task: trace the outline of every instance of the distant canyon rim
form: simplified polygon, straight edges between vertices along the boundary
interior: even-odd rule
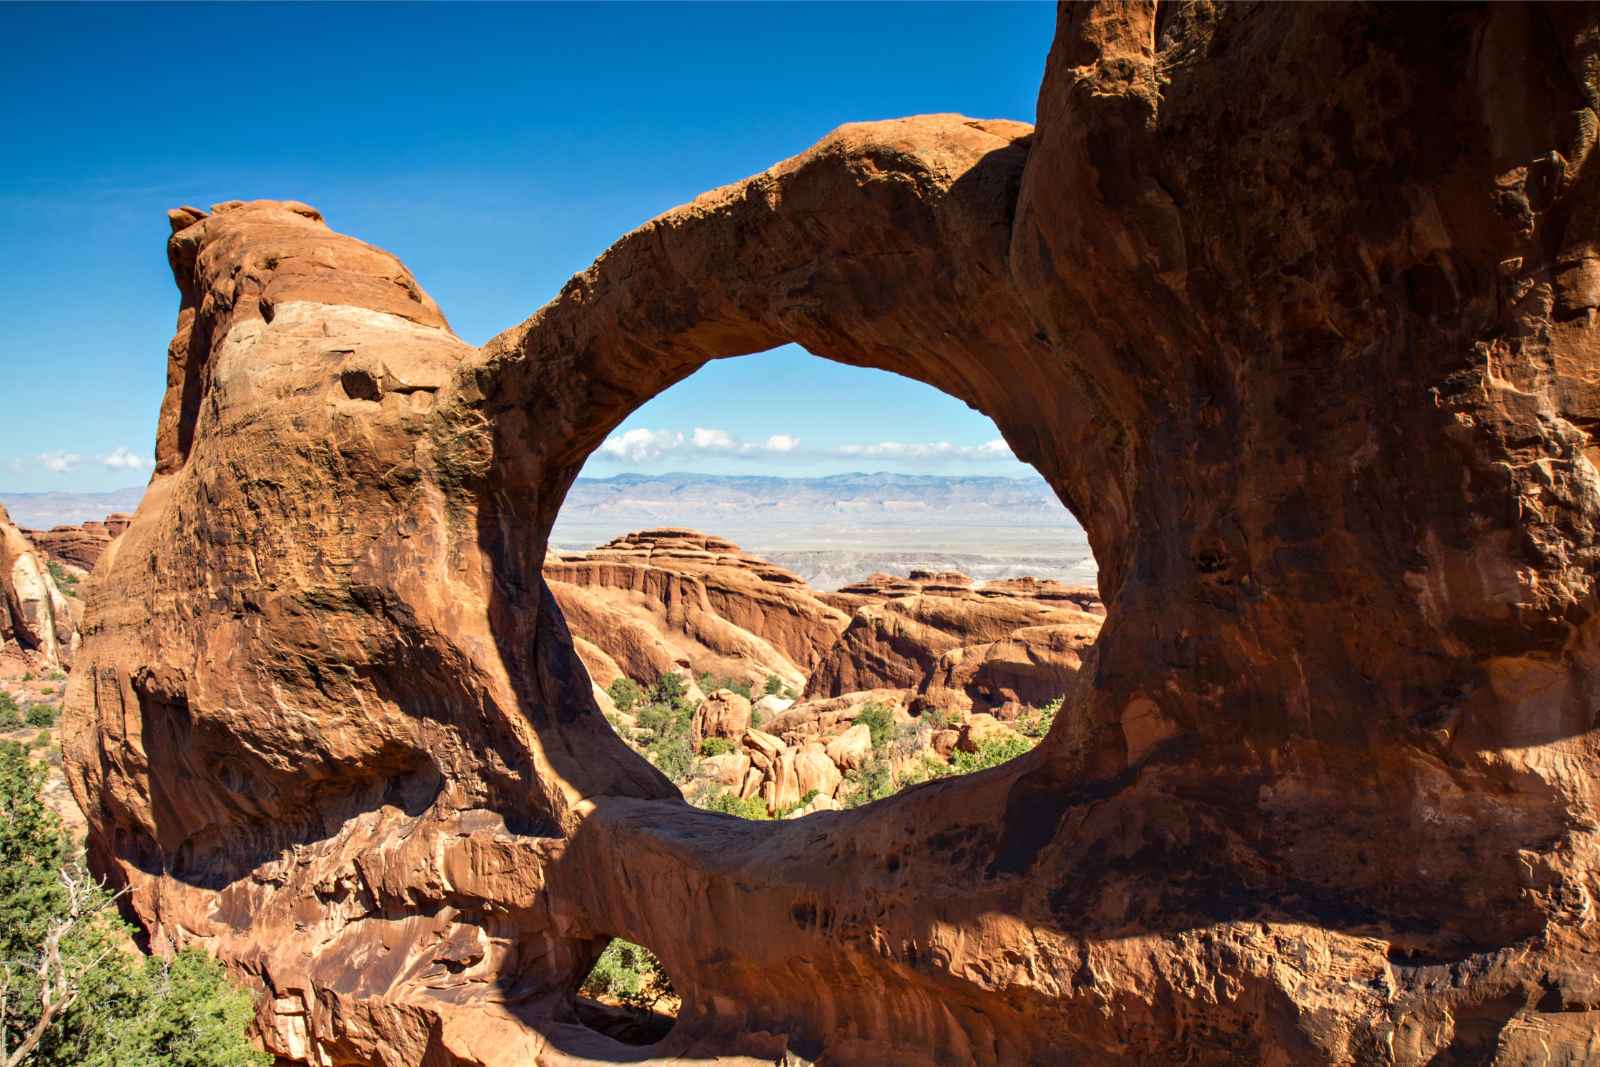
[[[1200,2],[1063,5],[1038,98],[1037,125],[936,114],[845,125],[803,153],[631,230],[529,319],[476,348],[461,341],[403,264],[290,200],[175,208],[167,252],[180,297],[149,492],[94,568],[66,697],[63,749],[96,869],[123,887],[155,950],[202,945],[258,990],[257,1032],[278,1057],[322,1067],[717,1062],[926,1067],[949,1064],[1583,1064],[1600,1056],[1600,736],[1600,443],[1600,162],[1600,9],[1579,5],[1249,5]],[[1105,620],[1074,670],[1083,681],[1035,749],[984,773],[928,782],[871,805],[767,823],[699,810],[610,728],[545,568],[552,526],[585,460],[631,412],[708,361],[795,343],[822,357],[912,376],[980,409],[1077,517],[1093,550]],[[573,993],[613,936],[652,948],[683,1001],[658,1044],[629,1049],[583,1023]],[[898,648],[905,617],[885,611],[859,626],[863,662]],[[60,620],[44,587],[21,616],[31,635]]]

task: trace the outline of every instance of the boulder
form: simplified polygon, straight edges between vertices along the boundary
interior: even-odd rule
[[[845,771],[857,770],[871,759],[873,751],[871,733],[866,724],[857,724],[851,726],[841,734],[829,741],[825,750],[827,758],[838,768]]]
[[[796,752],[794,759],[794,767],[799,795],[803,797],[814,789],[818,795],[833,796],[842,780],[842,774],[822,745],[814,742],[805,745]]]
[[[736,792],[741,792],[752,765],[749,755],[743,752],[731,752],[701,759],[699,765],[703,774],[718,785],[729,787]]]
[[[740,737],[751,727],[751,704],[746,698],[728,689],[718,689],[707,696],[700,703],[692,719],[692,741],[697,751],[702,740],[713,737],[736,739]]]
[[[961,730],[945,728],[935,731],[931,736],[930,747],[940,758],[948,760],[957,748],[962,736]]]
[[[791,708],[797,702],[772,694],[768,694],[761,697],[754,702],[753,707],[769,717],[779,715]]]

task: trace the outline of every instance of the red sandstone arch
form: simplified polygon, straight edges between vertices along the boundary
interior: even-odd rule
[[[69,693],[67,756],[100,867],[127,882],[156,943],[203,942],[264,985],[261,1024],[276,1052],[334,1063],[564,1063],[620,1056],[574,1024],[565,1001],[602,933],[649,943],[686,994],[682,1022],[659,1054],[793,1056],[831,1064],[1100,1062],[1513,1063],[1527,1045],[1579,1050],[1600,1010],[1594,935],[1596,710],[1594,379],[1596,32],[1591,9],[1510,5],[1451,10],[1130,4],[1064,9],[1040,99],[1038,129],[941,116],[846,127],[803,156],[667,214],[628,235],[530,321],[473,351],[392,258],[326,229],[309,207],[261,202],[176,214],[170,251],[183,300],[151,494],[90,585],[88,636]],[[546,534],[581,460],[630,409],[706,361],[783,343],[922,379],[983,409],[1085,522],[1109,609],[1093,690],[1032,756],[997,771],[773,830],[690,810],[601,721],[538,575]]]

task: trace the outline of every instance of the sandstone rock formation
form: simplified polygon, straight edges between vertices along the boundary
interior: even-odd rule
[[[737,693],[727,689],[719,689],[707,695],[694,714],[691,734],[694,745],[697,749],[702,740],[713,737],[731,739],[739,737],[751,726],[752,706],[750,701]]]
[[[741,550],[734,543],[689,529],[658,529],[629,534],[587,553],[547,556],[543,575],[573,634],[607,656],[618,672],[647,683],[676,668],[694,676],[709,672],[720,678],[761,685],[770,675],[798,688],[847,623],[846,615],[821,600],[799,577]],[[610,670],[604,664],[595,673],[598,684]],[[584,654],[591,666],[596,657]]]
[[[89,584],[89,632],[69,688],[64,744],[98,868],[126,885],[155,946],[203,944],[259,985],[263,1039],[284,1058],[323,1065],[565,1064],[638,1058],[829,1064],[1503,1064],[1584,1062],[1600,1022],[1597,600],[1600,163],[1590,162],[1600,108],[1600,14],[1583,6],[1228,5],[1087,4],[1063,9],[1040,91],[1037,128],[941,115],[844,127],[804,154],[654,220],[623,238],[529,321],[474,351],[392,257],[330,231],[307,206],[256,202],[177,212],[169,249],[182,300],[151,490]],[[794,341],[823,356],[914,376],[992,415],[1015,453],[1040,469],[1088,529],[1107,613],[1090,679],[1031,755],[984,774],[926,785],[866,808],[765,825],[689,809],[604,723],[541,568],[555,511],[585,458],[632,409],[708,361]],[[655,1048],[632,1055],[578,1023],[569,994],[613,934],[655,949],[684,1000],[675,1030]]]
[[[907,578],[879,574],[821,598],[852,613],[849,625],[825,654],[808,680],[807,696],[836,696],[871,688],[904,688],[917,691],[924,706],[963,712],[978,708],[1013,715],[1026,706],[1040,706],[1073,691],[1104,620],[1104,609],[1095,592],[1032,579],[1008,580],[978,586],[959,572],[914,572]]]
[[[78,645],[79,632],[74,604],[57,586],[48,568],[48,561],[11,521],[4,507],[0,505],[0,653],[15,656],[46,669],[57,669],[69,662]]]
[[[92,571],[100,556],[108,545],[125,530],[131,520],[131,516],[114,512],[102,522],[91,521],[73,525],[58,525],[48,530],[22,530],[31,543],[50,558],[85,571]]]

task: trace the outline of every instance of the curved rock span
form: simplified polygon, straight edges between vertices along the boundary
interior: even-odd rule
[[[676,1028],[644,1058],[838,1064],[1583,1062],[1600,1021],[1595,812],[1600,652],[1594,583],[1600,459],[1600,162],[1593,165],[1600,35],[1594,8],[1200,4],[1074,6],[1063,11],[1039,100],[1038,127],[937,115],[844,127],[804,154],[657,218],[623,238],[528,321],[473,350],[393,257],[329,230],[308,206],[258,201],[176,212],[169,250],[182,301],[151,491],[90,582],[88,635],[70,689],[66,748],[100,868],[125,883],[156,947],[199,942],[260,983],[263,1038],[284,1057],[325,1065],[612,1063],[630,1054],[577,1022],[570,995],[608,936],[655,949],[684,1001]],[[985,411],[1084,523],[1098,559],[1106,615],[1089,684],[1030,756],[987,773],[917,787],[880,804],[771,826],[694,810],[607,729],[540,570],[553,517],[585,457],[636,406],[705,363],[782,344],[919,378]]]

